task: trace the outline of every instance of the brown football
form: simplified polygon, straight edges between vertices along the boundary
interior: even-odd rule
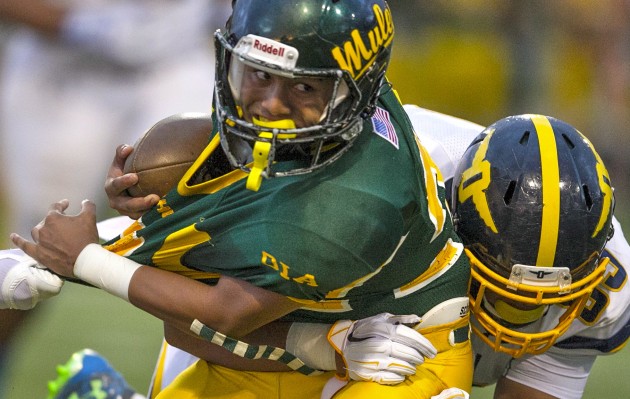
[[[134,149],[125,162],[123,173],[137,173],[139,178],[138,183],[127,190],[131,196],[145,196],[149,194],[156,194],[161,197],[177,184],[181,178],[207,145],[212,129],[212,123],[211,114],[201,113],[180,113],[168,117],[159,121],[145,132],[143,136],[134,144]]]

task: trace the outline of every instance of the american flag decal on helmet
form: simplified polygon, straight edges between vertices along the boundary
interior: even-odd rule
[[[374,128],[375,133],[389,142],[399,150],[399,143],[397,135],[395,129],[390,120],[389,112],[382,108],[377,107],[375,112],[371,120]]]

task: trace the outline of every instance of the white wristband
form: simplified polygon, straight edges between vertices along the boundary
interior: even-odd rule
[[[88,244],[81,252],[77,258],[74,267],[74,272],[75,276],[86,282],[91,284],[125,300],[129,302],[128,293],[131,278],[135,272],[141,265],[131,260],[111,252],[105,249],[99,244]]]
[[[286,350],[294,355],[310,367],[319,370],[336,370],[336,353],[333,347],[328,343],[327,334],[331,326],[327,324],[305,323],[300,323],[294,322],[289,329],[286,341]]]

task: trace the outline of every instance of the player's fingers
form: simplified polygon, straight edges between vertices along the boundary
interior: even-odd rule
[[[80,215],[83,217],[87,217],[91,222],[95,224],[96,222],[96,207],[95,203],[87,199],[86,199],[82,201]]]
[[[133,197],[125,196],[109,197],[109,203],[111,208],[116,210],[121,214],[132,218],[137,219],[160,200],[159,196],[153,194],[143,197]]]
[[[118,167],[122,171],[126,159],[133,151],[133,146],[126,144],[122,144],[116,148],[116,152],[112,165]]]
[[[10,239],[13,243],[15,245],[28,255],[34,258],[36,258],[37,249],[37,245],[25,239],[16,233],[10,234]]]
[[[49,208],[49,211],[63,214],[68,207],[69,205],[69,200],[67,199],[63,199],[59,201],[51,204]]]
[[[382,385],[395,385],[403,382],[404,381],[404,377],[397,375],[394,373],[382,373],[382,374],[377,380],[378,383]]]
[[[96,212],[96,207],[95,203],[88,199],[84,199],[81,204],[81,213],[86,213],[95,214]]]
[[[414,375],[416,372],[416,365],[405,361],[397,357],[388,356],[390,357],[385,356],[378,359],[373,358],[370,360],[356,360],[346,359],[348,363],[348,367],[353,370],[360,373],[372,373],[387,372],[394,373],[398,375]]]
[[[412,364],[407,364],[409,363],[402,362],[398,359],[392,359],[392,362],[388,364],[386,369],[382,372],[387,372],[394,373],[399,376],[415,375],[416,371],[416,367]]]
[[[421,319],[420,317],[414,314],[411,314],[407,315],[392,315],[387,318],[387,321],[393,324],[405,324],[409,325],[418,323],[422,320]]]
[[[123,175],[124,164],[126,159],[133,150],[134,147],[124,144],[117,147],[115,153],[114,157],[107,172],[105,181],[106,189],[111,180]]]
[[[39,233],[41,229],[45,226],[46,222],[49,218],[54,216],[63,215],[65,211],[69,205],[69,200],[65,199],[60,201],[53,203],[49,206],[49,210],[47,216],[31,229],[31,236],[36,243],[39,242]]]
[[[433,358],[437,355],[437,350],[429,340],[417,331],[404,325],[395,325],[394,332],[391,337],[392,341],[395,342],[400,343],[416,350],[426,357]]]
[[[143,209],[140,211],[145,212],[158,203],[161,199],[159,195],[155,194],[150,194],[142,198],[143,200]]]
[[[355,371],[351,373],[351,378],[355,380],[366,381],[373,381],[383,385],[394,385],[402,382],[405,380],[405,376],[402,376],[392,372],[382,371],[376,373],[372,372],[367,373],[359,371]]]
[[[105,190],[109,198],[110,198],[122,195],[128,196],[126,190],[137,183],[139,178],[136,173],[128,173],[115,177],[109,177],[106,181],[105,186]]]
[[[31,229],[31,236],[35,243],[39,242],[39,232],[40,230],[43,226],[43,221],[39,223],[36,226]]]
[[[425,356],[414,348],[411,348],[403,344],[392,342],[391,345],[391,356],[409,364],[421,364],[424,362]]]

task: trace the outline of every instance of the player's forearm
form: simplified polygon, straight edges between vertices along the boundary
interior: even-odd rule
[[[129,303],[178,328],[184,330],[188,329],[194,319],[205,318],[197,308],[204,297],[202,284],[190,279],[184,280],[184,278],[175,274],[144,266],[137,270],[131,280],[128,291]],[[190,303],[187,295],[182,295],[183,292],[199,299],[196,303]],[[205,322],[209,322],[206,318]]]
[[[296,309],[297,305],[283,296],[251,285],[243,281],[223,276],[215,286],[209,286],[186,277],[147,266],[138,269],[131,279],[128,292],[129,300],[132,304],[184,331],[188,330],[193,320],[197,319],[212,329],[237,339],[274,320]]]
[[[66,10],[60,7],[41,0],[4,0],[0,2],[0,18],[9,22],[23,24],[49,35],[55,35],[59,33],[61,26],[66,14]]]

